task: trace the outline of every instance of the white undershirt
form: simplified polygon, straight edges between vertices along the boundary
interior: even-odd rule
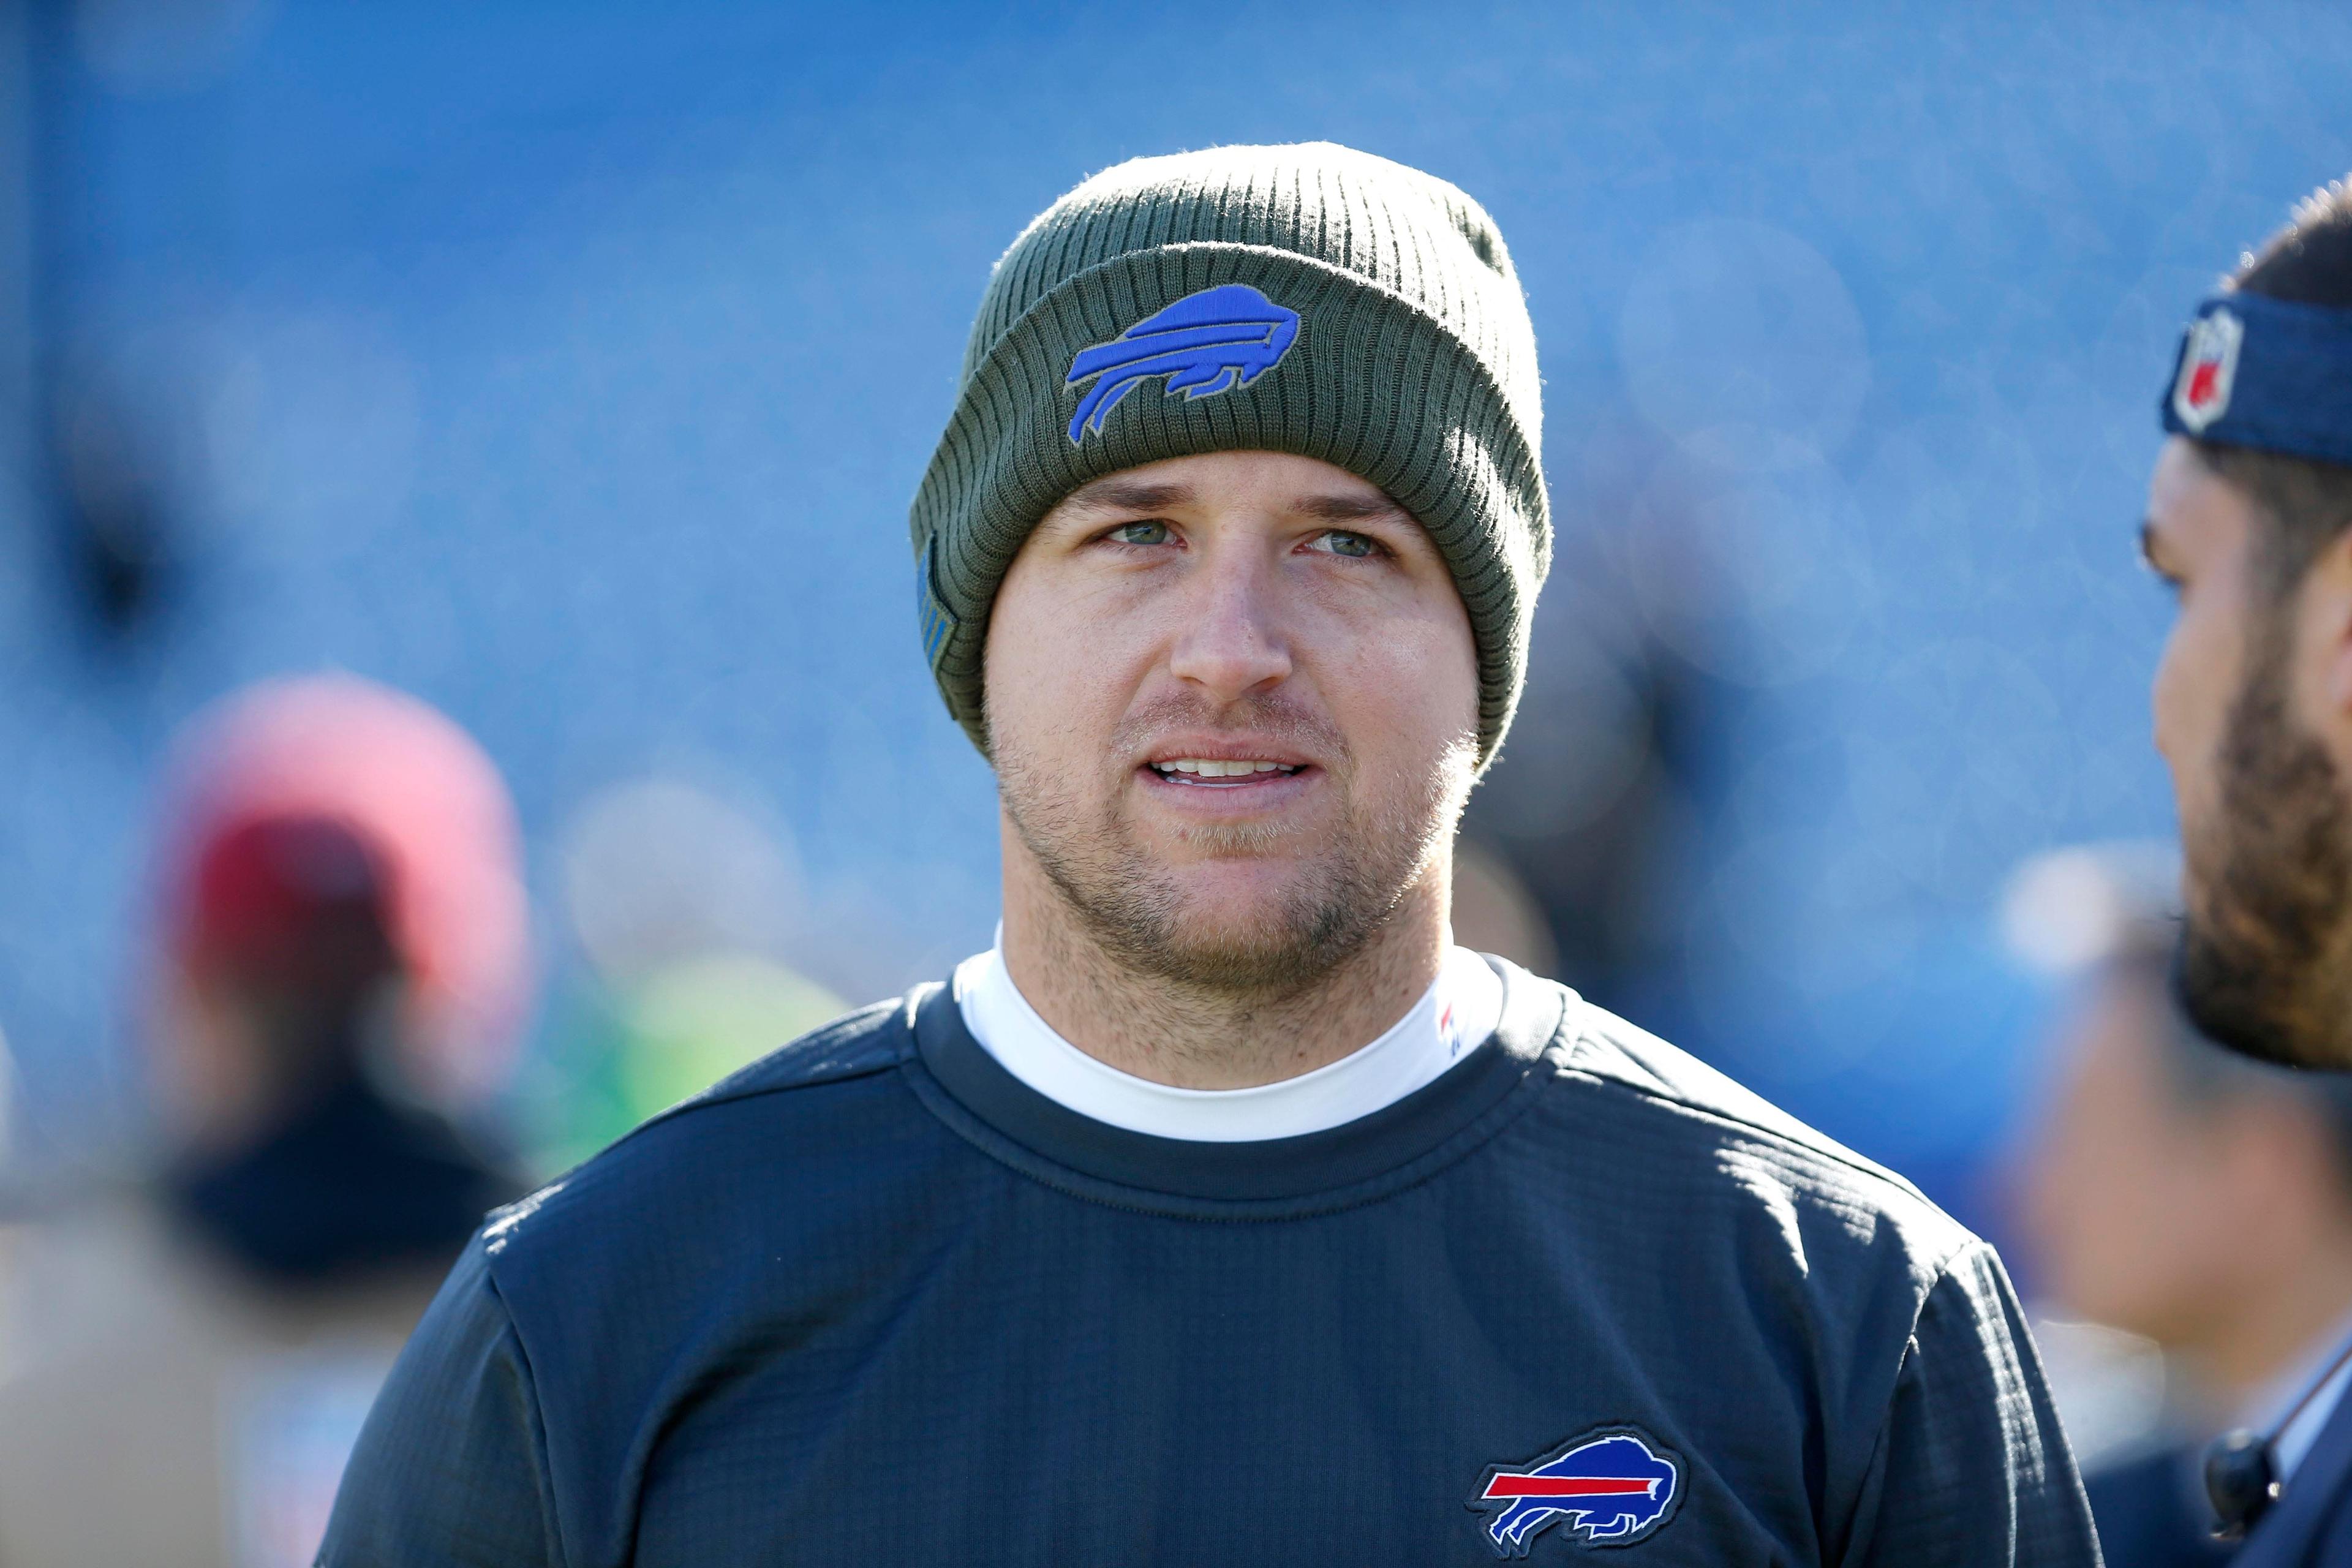
[[[1449,947],[1438,978],[1407,1013],[1379,1037],[1336,1062],[1277,1083],[1232,1089],[1192,1089],[1164,1085],[1119,1071],[1066,1042],[1045,1023],[1014,984],[1003,957],[1001,928],[995,946],[960,963],[953,979],[953,994],[969,1031],[999,1064],[1030,1088],[1077,1113],[1122,1129],[1173,1139],[1228,1142],[1283,1138],[1328,1130],[1381,1110],[1430,1083],[1495,1031],[1503,1011],[1503,982],[1485,961],[1463,947]]]

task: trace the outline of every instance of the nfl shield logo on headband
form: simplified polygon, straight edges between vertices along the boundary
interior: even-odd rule
[[[2220,307],[2198,320],[2189,329],[2173,395],[2173,413],[2190,435],[2199,435],[2227,412],[2244,333],[2243,322],[2227,307]]]

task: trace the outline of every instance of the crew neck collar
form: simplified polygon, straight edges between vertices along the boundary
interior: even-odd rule
[[[1038,1015],[1013,980],[1004,961],[1001,927],[995,945],[958,965],[951,986],[966,1027],[983,1048],[1016,1079],[1070,1110],[1128,1131],[1188,1141],[1231,1142],[1297,1136],[1335,1128],[1386,1108],[1437,1079],[1493,1032],[1502,1014],[1503,983],[1497,973],[1469,950],[1448,945],[1438,976],[1405,1013],[1370,1042],[1312,1071],[1252,1088],[1200,1090],[1162,1084],[1121,1071],[1067,1041]]]
[[[1542,1058],[1568,1049],[1583,1005],[1574,994],[1499,960],[1487,959],[1505,986],[1501,1019],[1494,1032],[1433,1080],[1382,1110],[1328,1130],[1288,1137],[1225,1143],[1169,1138],[1118,1128],[1070,1110],[1013,1076],[972,1037],[948,985],[928,986],[908,1000],[917,1052],[908,1076],[917,1094],[952,1130],[993,1157],[1056,1188],[1120,1206],[1203,1217],[1281,1217],[1353,1205],[1421,1180],[1474,1150],[1523,1111],[1550,1073],[1537,1070]]]

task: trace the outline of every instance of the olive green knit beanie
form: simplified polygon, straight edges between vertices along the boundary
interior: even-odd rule
[[[924,647],[950,711],[985,752],[982,666],[988,616],[1000,583],[1030,531],[1061,498],[1097,477],[1176,456],[1256,448],[1318,458],[1375,484],[1422,522],[1451,566],[1475,630],[1481,685],[1480,764],[1490,761],[1507,729],[1524,676],[1529,617],[1551,555],[1548,502],[1540,468],[1539,385],[1533,333],[1515,270],[1493,220],[1462,190],[1419,171],[1332,143],[1217,149],[1130,161],[1089,179],[1034,220],[996,265],[971,332],[951,416],[910,510]]]

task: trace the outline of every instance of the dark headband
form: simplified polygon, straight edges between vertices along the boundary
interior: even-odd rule
[[[2352,466],[2352,310],[2284,301],[2248,292],[2229,292],[2206,300],[2184,334],[2174,374],[2160,405],[2164,428],[2191,438]]]

